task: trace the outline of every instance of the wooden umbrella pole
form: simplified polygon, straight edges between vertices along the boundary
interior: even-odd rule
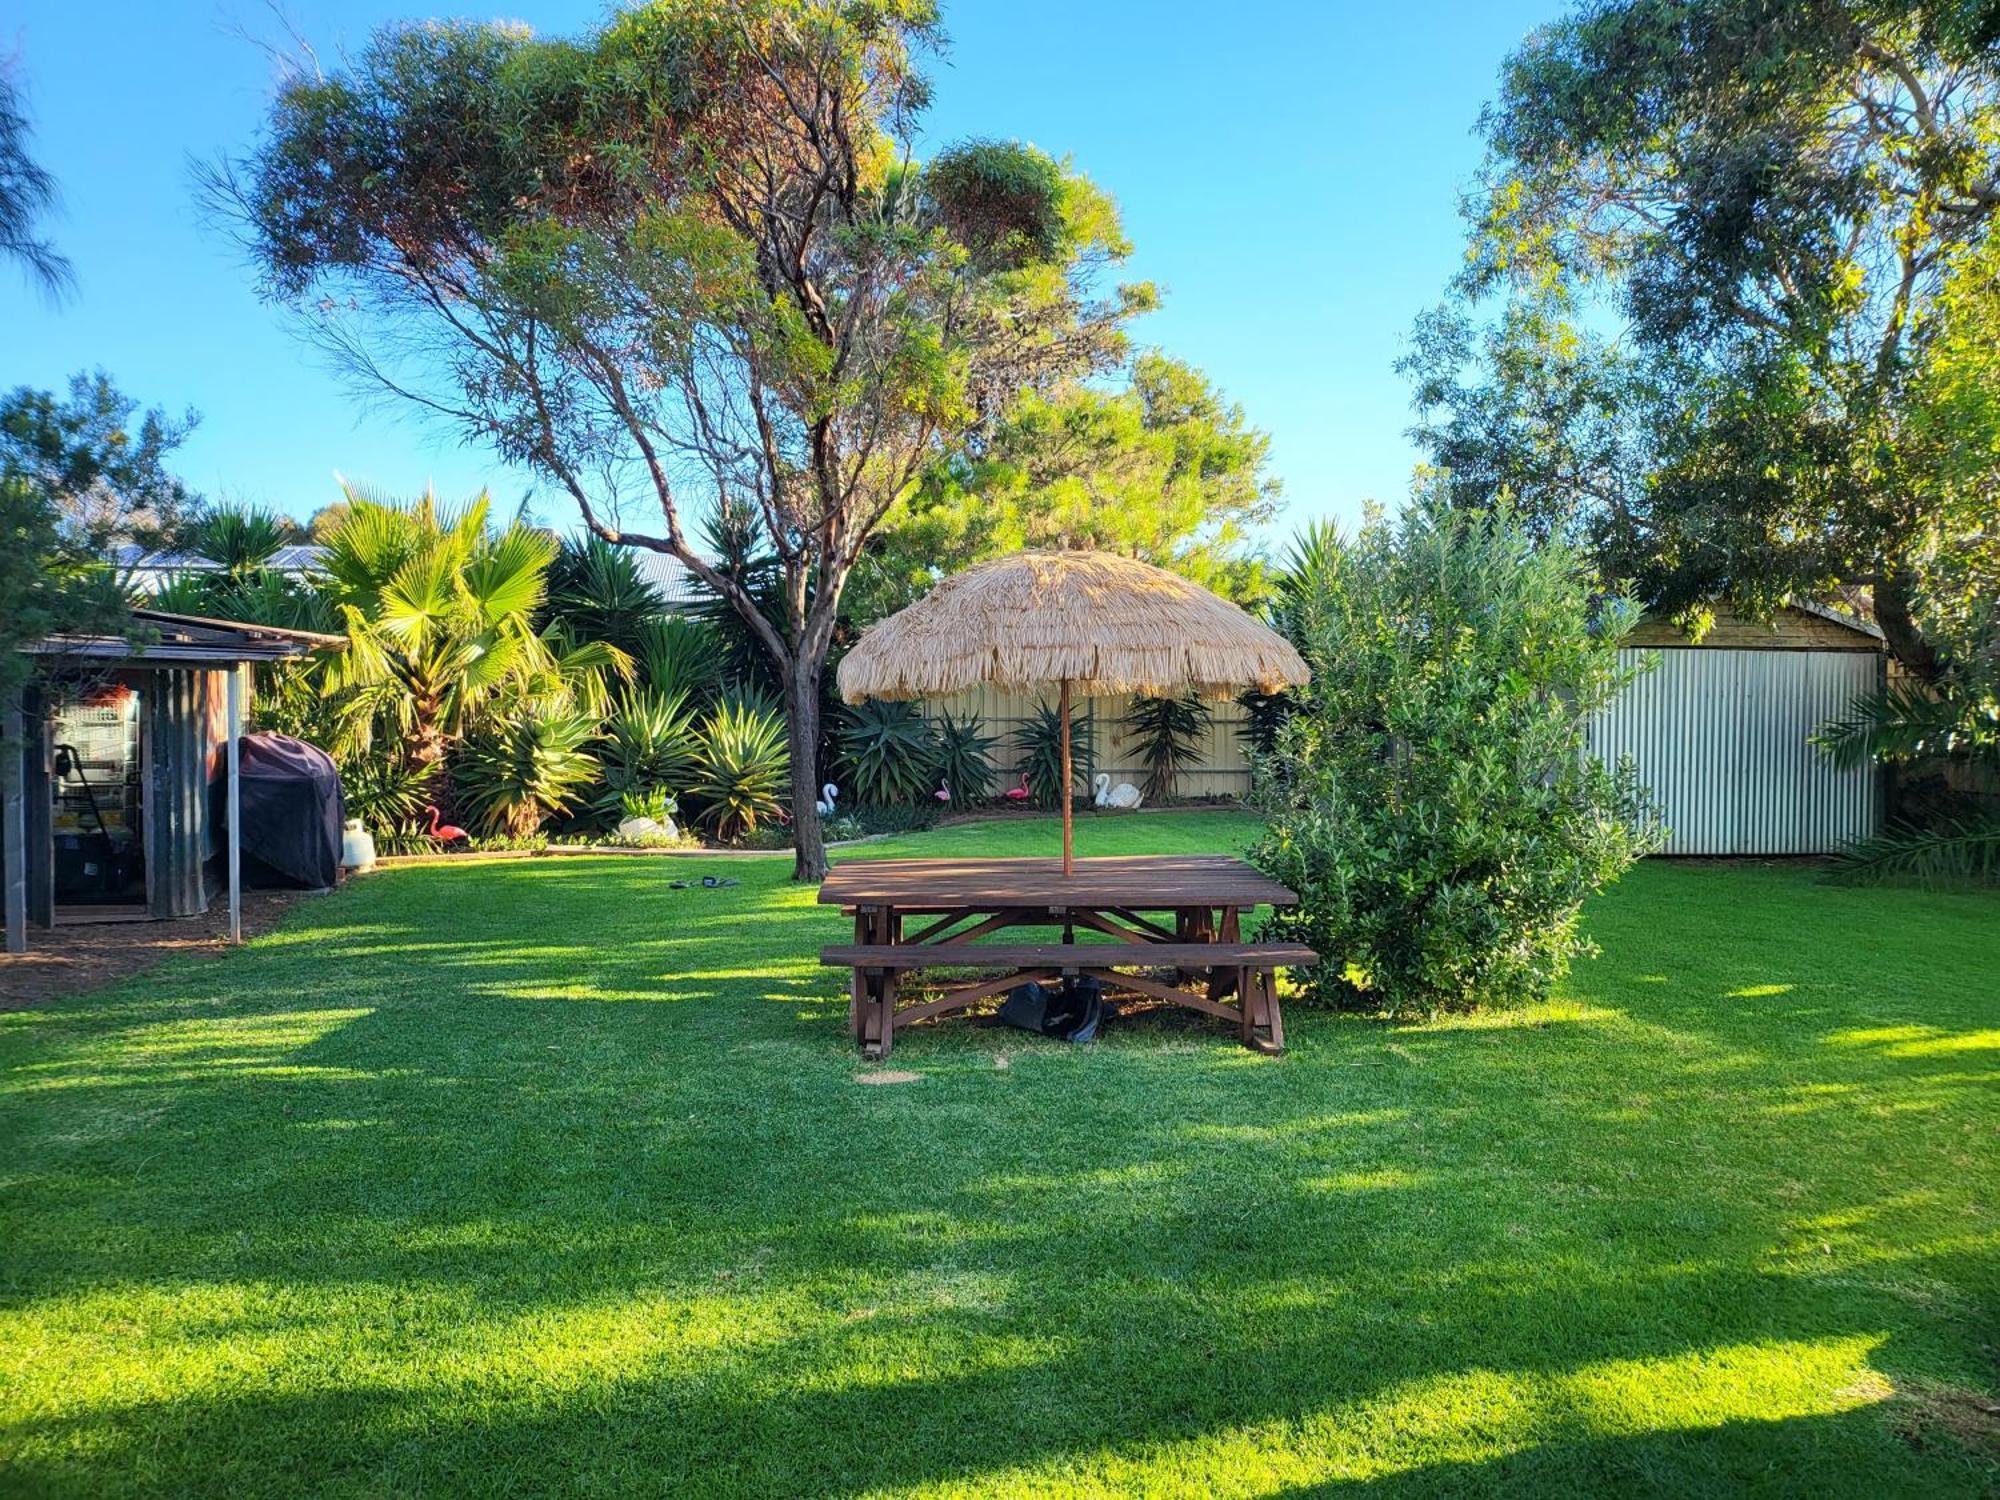
[[[1060,751],[1062,842],[1062,865],[1065,878],[1073,875],[1072,781],[1071,720],[1071,681],[1065,678],[1061,680],[1059,710],[1061,720]]]

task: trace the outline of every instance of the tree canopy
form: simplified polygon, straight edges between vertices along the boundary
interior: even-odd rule
[[[1939,675],[1956,645],[1974,573],[1991,578],[1996,549],[1993,407],[1974,396],[1971,362],[2000,332],[1990,264],[2000,200],[2000,66],[1991,5],[1690,0],[1592,0],[1532,36],[1504,67],[1499,97],[1483,117],[1486,163],[1466,208],[1473,229],[1457,305],[1424,320],[1409,359],[1420,412],[1417,429],[1456,499],[1487,505],[1505,496],[1542,530],[1589,543],[1605,567],[1667,610],[1694,617],[1717,595],[1763,609],[1790,594],[1865,593],[1898,656],[1921,675]]]
[[[658,0],[574,40],[540,40],[518,26],[427,23],[387,29],[337,72],[302,72],[281,89],[257,148],[212,176],[214,196],[243,232],[269,294],[297,308],[349,369],[410,398],[562,487],[604,540],[672,552],[734,607],[778,667],[787,699],[800,874],[824,869],[813,799],[820,680],[845,585],[868,537],[931,467],[1028,389],[1049,389],[1118,362],[1124,321],[1153,300],[1146,286],[1102,287],[1102,274],[1128,251],[1113,203],[1085,179],[1032,147],[975,140],[917,161],[914,134],[929,92],[918,62],[940,37],[930,0]],[[694,545],[698,518],[726,502],[755,515],[783,581],[777,620]]]
[[[1195,368],[1155,351],[1134,359],[1124,386],[1112,390],[1076,382],[1046,393],[1028,392],[982,435],[976,447],[934,468],[913,495],[894,509],[868,547],[858,578],[854,614],[868,619],[912,602],[940,576],[1022,547],[1091,547],[1119,552],[1179,571],[1228,596],[1248,600],[1259,592],[1263,571],[1251,545],[1251,528],[1272,518],[1277,508],[1280,484],[1267,470],[1269,440]]]

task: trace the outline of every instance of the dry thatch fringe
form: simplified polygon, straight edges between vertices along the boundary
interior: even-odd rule
[[[1025,551],[990,561],[943,580],[924,599],[871,627],[838,666],[842,699],[943,697],[985,682],[1019,690],[1069,679],[1085,695],[1197,696],[1226,699],[1248,685],[1268,694],[1309,680],[1308,668],[1289,642],[1233,605],[1179,575],[1128,558],[1101,552]]]

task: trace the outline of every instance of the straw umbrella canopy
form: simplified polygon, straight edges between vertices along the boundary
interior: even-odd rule
[[[1070,694],[1229,697],[1248,686],[1270,694],[1310,679],[1305,662],[1285,639],[1227,601],[1179,575],[1129,558],[1094,551],[1024,551],[986,562],[943,580],[920,601],[872,626],[838,665],[838,686],[845,702],[949,696],[984,683],[1015,690],[1060,684],[1063,869],[1073,873]]]

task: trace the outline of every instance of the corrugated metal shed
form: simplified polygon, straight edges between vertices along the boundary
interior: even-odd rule
[[[1607,761],[1630,755],[1661,808],[1670,833],[1665,853],[1684,855],[1810,855],[1827,853],[1879,830],[1882,812],[1880,776],[1872,767],[1840,770],[1807,742],[1813,730],[1882,683],[1885,659],[1858,628],[1824,646],[1628,648],[1619,654],[1631,666],[1654,663],[1591,727],[1591,749]]]

